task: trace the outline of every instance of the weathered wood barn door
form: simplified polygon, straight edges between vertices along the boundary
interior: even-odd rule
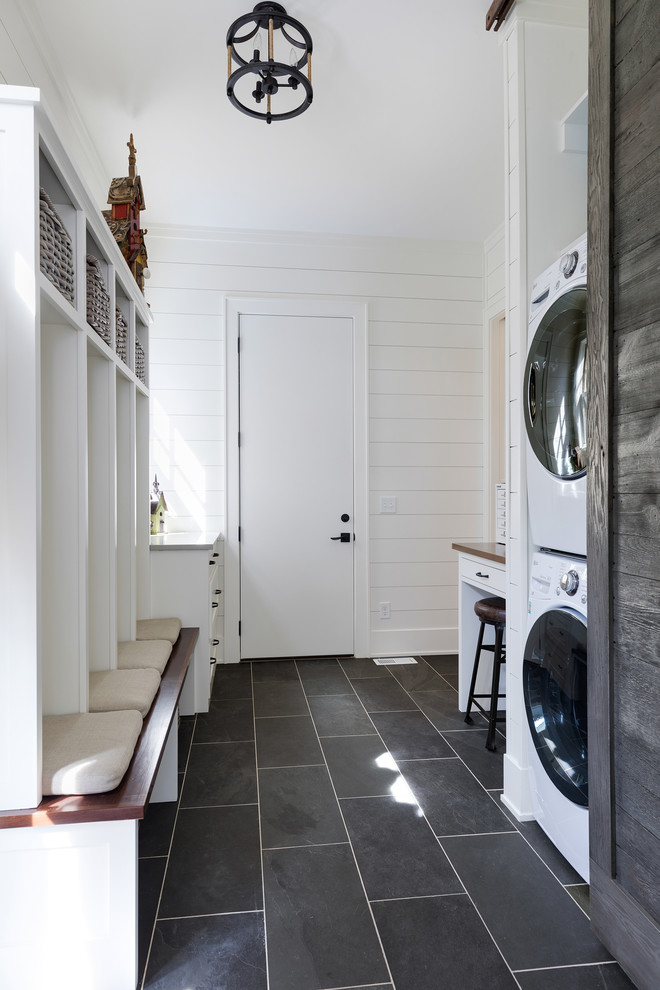
[[[593,928],[641,990],[656,990],[660,985],[660,273],[659,183],[660,153],[660,5],[657,0],[590,0],[589,157],[589,261],[588,310],[590,474],[588,496],[589,622],[589,726],[591,853],[591,916]]]

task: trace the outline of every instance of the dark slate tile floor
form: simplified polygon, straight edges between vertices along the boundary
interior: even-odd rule
[[[419,657],[415,666],[379,666],[367,659],[284,660],[218,666],[209,714],[181,719],[179,734],[179,802],[151,805],[139,832],[139,986],[146,990],[544,990],[632,990],[632,985],[590,930],[588,888],[534,822],[517,823],[501,804],[503,735],[497,753],[485,750],[485,723],[467,726],[457,708],[456,657]]]

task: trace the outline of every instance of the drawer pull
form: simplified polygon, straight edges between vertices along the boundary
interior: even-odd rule
[[[212,645],[215,646],[219,645],[220,642],[219,639],[215,639],[212,641]]]
[[[489,574],[482,573],[480,570],[478,573],[477,571],[475,576],[487,579],[489,578]]]
[[[222,590],[220,589],[216,589],[214,593],[217,594],[221,594],[222,592]]]
[[[218,602],[213,602],[211,606],[213,608],[217,608],[219,604]]]

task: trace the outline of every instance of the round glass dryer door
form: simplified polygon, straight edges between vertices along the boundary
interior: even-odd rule
[[[578,805],[588,807],[587,724],[587,626],[583,617],[571,609],[557,608],[543,613],[532,626],[525,648],[523,668],[523,690],[526,713],[533,742],[542,765],[552,781],[562,794]]]
[[[573,479],[586,472],[587,406],[586,379],[586,287],[580,286],[570,290],[555,301],[541,320],[530,348],[525,371],[526,401],[524,405],[526,428],[533,451],[543,466],[559,479]]]

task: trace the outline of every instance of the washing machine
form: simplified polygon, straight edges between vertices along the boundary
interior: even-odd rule
[[[585,881],[589,881],[588,744],[587,723],[587,567],[585,559],[536,551],[532,559],[528,614],[528,631],[523,660],[523,694],[527,725],[530,784],[534,817],[558,849]]]
[[[586,472],[587,468],[586,315],[587,243],[585,236],[570,246],[558,260],[535,280],[531,294],[528,333],[528,352],[523,385],[523,404],[527,438],[527,475],[529,516],[532,541],[536,546],[569,554],[586,555]]]

